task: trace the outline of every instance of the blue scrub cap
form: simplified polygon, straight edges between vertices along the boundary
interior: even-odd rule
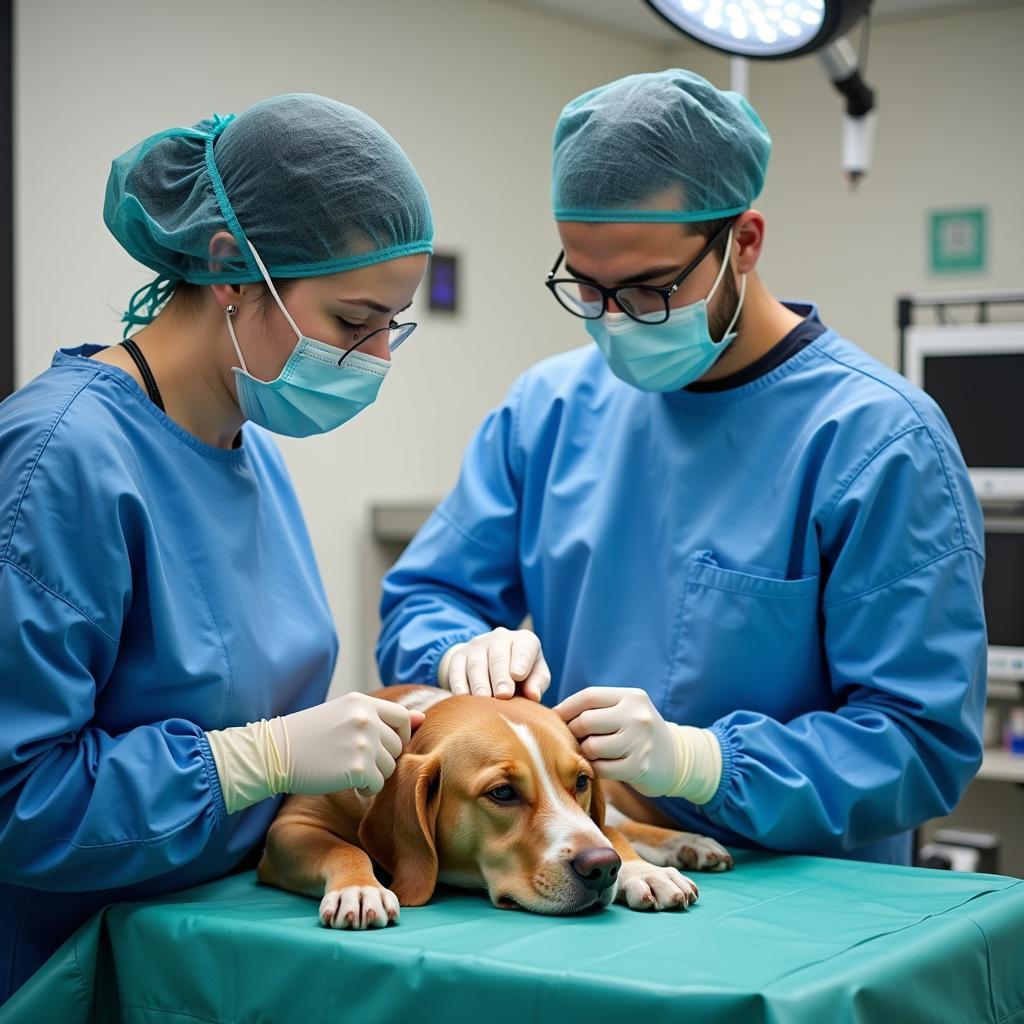
[[[161,276],[135,294],[123,319],[128,325],[149,323],[177,283],[249,283],[263,280],[247,243],[252,242],[273,278],[300,278],[336,273],[413,254],[432,252],[433,222],[426,192],[410,161],[394,139],[374,120],[351,106],[313,94],[292,94],[269,98],[238,115],[214,116],[188,128],[173,128],[149,137],[113,161],[106,192],[103,220],[128,253]],[[220,231],[231,232],[239,250],[211,267],[210,240]]]
[[[772,142],[757,113],[739,93],[718,90],[698,74],[674,68],[663,72],[632,75],[589,91],[566,105],[555,127],[553,154],[553,206],[556,220],[603,222],[700,222],[728,217],[746,211],[762,189]]]

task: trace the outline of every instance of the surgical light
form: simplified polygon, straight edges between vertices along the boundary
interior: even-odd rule
[[[864,15],[871,0],[698,0],[646,0],[649,6],[679,30],[702,43],[732,55],[760,59],[778,59],[813,53],[827,46],[847,31]]]

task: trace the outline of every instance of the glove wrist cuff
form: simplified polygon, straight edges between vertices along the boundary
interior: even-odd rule
[[[206,733],[219,778],[226,810],[229,815],[277,794],[290,791],[290,743],[284,721],[279,717],[270,721],[264,720],[224,730],[213,730]]]
[[[438,685],[445,690],[449,689],[448,673],[452,656],[459,650],[466,646],[466,642],[461,642],[450,646],[443,654],[438,665],[437,676]]]
[[[675,748],[675,777],[670,789],[663,795],[684,798],[697,805],[708,803],[717,791],[721,779],[722,767],[722,756],[719,741],[711,730],[666,723],[672,736]]]

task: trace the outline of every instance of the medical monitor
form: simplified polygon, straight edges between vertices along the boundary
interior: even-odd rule
[[[946,416],[957,438],[977,494],[981,500],[1024,501],[1024,324],[950,324],[911,326],[905,331],[905,375],[935,400]]]
[[[984,603],[989,645],[988,666],[990,679],[1024,680],[1024,519],[992,516],[986,519],[985,530],[986,563],[983,584]]]

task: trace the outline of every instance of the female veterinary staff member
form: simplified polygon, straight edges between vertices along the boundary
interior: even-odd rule
[[[352,786],[379,791],[416,722],[405,709],[355,693],[323,704],[338,651],[335,631],[295,493],[268,431],[299,437],[336,428],[372,402],[389,368],[389,352],[412,330],[392,319],[411,302],[431,250],[432,220],[425,189],[399,145],[367,115],[337,102],[309,94],[270,98],[240,114],[155,134],[114,161],[107,188],[105,222],[126,251],[161,276],[134,298],[125,321],[146,326],[121,347],[60,349],[49,369],[0,406],[0,1003],[7,999],[77,926],[104,903],[164,893],[222,876],[261,842],[283,792],[324,793]]]

